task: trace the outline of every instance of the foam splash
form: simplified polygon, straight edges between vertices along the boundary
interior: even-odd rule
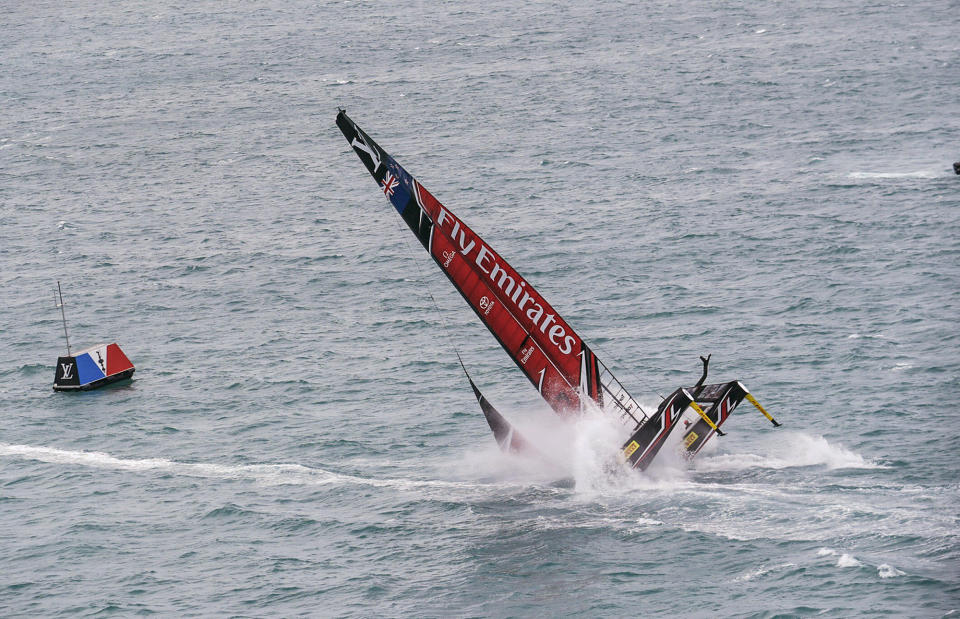
[[[621,476],[623,467],[611,446],[622,442],[623,429],[608,417],[601,414],[586,414],[573,421],[562,421],[552,413],[539,410],[524,416],[526,420],[518,422],[511,421],[525,438],[529,440],[547,460],[547,464],[556,476],[571,478],[578,493],[604,492]],[[530,475],[538,476],[544,473],[544,463],[530,457],[516,463]]]
[[[823,547],[819,549],[816,553],[818,557],[835,557],[840,554],[836,564],[837,567],[842,568],[859,567],[865,564],[849,553],[838,553],[835,549]],[[888,563],[884,563],[877,566],[877,574],[879,578],[884,579],[895,578],[906,574]]]
[[[735,471],[751,469],[783,469],[799,467],[823,467],[829,469],[871,469],[884,468],[841,445],[832,443],[822,436],[796,432],[779,432],[763,441],[757,453],[717,453],[719,442],[713,440],[692,464],[682,456],[674,444],[666,444],[643,475],[628,469],[613,447],[623,442],[624,428],[615,420],[601,413],[585,415],[574,421],[562,421],[548,411],[528,411],[523,422],[510,421],[550,461],[547,465],[532,458],[512,458],[510,462],[504,462],[502,475],[511,467],[514,481],[524,478],[533,484],[542,481],[545,475],[572,479],[574,489],[578,495],[589,500],[598,496],[613,496],[638,491],[679,489],[690,484],[690,471]]]
[[[797,567],[794,563],[787,562],[785,563],[772,566],[763,566],[747,571],[734,579],[735,582],[747,582],[764,576],[775,571]]]
[[[627,469],[610,445],[618,445],[623,442],[623,430],[609,418],[597,414],[584,416],[572,424],[574,436],[571,445],[569,462],[571,475],[575,481],[575,487],[578,492],[591,494],[596,493],[603,494],[621,485]]]
[[[459,479],[493,479],[500,483],[508,483],[526,486],[533,485],[552,485],[569,480],[569,473],[567,469],[551,459],[542,445],[532,438],[528,430],[518,430],[538,451],[536,454],[503,452],[496,444],[491,437],[489,443],[483,448],[471,450],[464,454],[457,456],[456,461],[448,464],[446,468],[451,471]]]
[[[517,414],[511,413],[508,418],[521,434],[537,448],[544,458],[509,456],[513,480],[522,476],[532,483],[542,481],[545,475],[572,480],[572,487],[579,497],[588,500],[601,496],[618,496],[636,489],[669,486],[687,479],[687,465],[680,455],[665,445],[649,470],[642,475],[630,469],[619,455],[617,447],[624,442],[625,428],[609,415],[599,411],[585,414],[573,420],[560,420],[552,411],[536,410]]]
[[[823,466],[829,469],[855,468],[862,469],[884,468],[879,465],[868,461],[858,454],[839,444],[831,444],[822,436],[814,436],[799,432],[780,432],[777,437],[768,439],[762,445],[767,453],[755,454],[744,453],[730,454],[720,454],[695,461],[695,470],[706,471],[734,471],[754,468],[781,469],[797,467]]]
[[[748,582],[764,575],[768,573],[769,569],[765,567],[760,567],[746,572],[735,578],[735,582]]]
[[[902,571],[889,564],[882,564],[878,566],[878,577],[883,579],[892,578],[905,575],[905,572]]]
[[[508,413],[508,419],[529,442],[542,454],[541,458],[498,453],[493,445],[487,453],[474,452],[470,457],[458,459],[458,465],[469,468],[462,476],[474,479],[491,475],[501,482],[532,485],[550,484],[555,487],[558,480],[564,480],[564,488],[572,489],[577,500],[594,501],[640,494],[645,497],[670,495],[715,497],[731,492],[744,496],[782,495],[783,489],[759,485],[704,482],[694,479],[694,473],[709,471],[769,470],[806,467],[833,469],[871,469],[884,468],[841,445],[832,443],[823,437],[795,431],[779,432],[764,439],[752,453],[726,453],[720,441],[712,440],[692,463],[682,456],[676,441],[665,444],[650,467],[641,473],[628,468],[615,449],[624,441],[624,428],[615,419],[601,413],[583,415],[575,420],[562,420],[548,410],[534,409]]]

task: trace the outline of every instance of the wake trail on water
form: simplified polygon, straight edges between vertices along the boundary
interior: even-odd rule
[[[945,173],[938,170],[920,170],[909,172],[852,172],[848,174],[848,178],[855,179],[875,180],[878,179],[932,179],[941,176],[945,176]]]
[[[159,472],[182,476],[231,480],[247,480],[266,485],[362,485],[394,488],[399,490],[450,489],[464,489],[476,484],[437,480],[418,480],[362,477],[294,464],[225,465],[212,463],[194,463],[180,462],[162,458],[120,458],[103,452],[66,450],[51,447],[7,444],[0,443],[0,457],[11,457],[54,464],[71,465],[118,471],[147,472]]]
[[[68,450],[45,446],[0,443],[0,456],[63,465],[131,472],[155,472],[189,477],[249,481],[263,485],[368,486],[429,494],[454,490],[467,496],[479,492],[486,494],[492,489],[507,491],[551,487],[570,487],[578,499],[587,500],[637,493],[734,492],[743,484],[696,481],[696,473],[735,472],[747,469],[773,470],[804,467],[869,469],[882,467],[839,445],[832,444],[821,436],[813,436],[797,431],[780,433],[744,452],[722,452],[725,445],[715,444],[710,455],[701,454],[693,463],[684,459],[674,445],[666,445],[648,471],[640,472],[629,469],[612,446],[622,442],[623,428],[608,416],[587,414],[570,423],[543,415],[527,416],[527,422],[516,426],[536,447],[540,454],[524,456],[499,452],[492,439],[489,448],[474,451],[469,458],[458,458],[456,465],[460,469],[453,480],[449,478],[450,467],[433,479],[389,478],[348,474],[294,463],[229,464],[184,462],[162,458],[128,458],[97,451]],[[748,495],[763,489],[741,487]]]

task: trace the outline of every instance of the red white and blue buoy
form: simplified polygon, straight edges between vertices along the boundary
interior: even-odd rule
[[[77,353],[76,355],[72,354],[67,330],[62,293],[58,282],[59,307],[62,315],[64,332],[67,345],[67,355],[58,357],[53,389],[59,391],[91,390],[115,382],[131,378],[136,368],[116,343],[103,344],[91,347]]]

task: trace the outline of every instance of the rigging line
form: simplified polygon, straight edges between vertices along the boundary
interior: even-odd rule
[[[432,292],[426,282],[420,260],[416,258],[414,248],[411,246],[408,231],[404,229],[405,224],[401,218],[397,218],[391,217],[400,231],[400,235],[403,239],[407,247],[407,259],[412,261],[416,264],[419,275],[417,282],[423,290],[427,292],[433,304],[437,314],[439,316],[443,333],[453,349],[461,365],[466,373],[459,351],[450,333],[444,317]]]
[[[606,359],[609,359],[615,362],[621,368],[626,367],[624,363],[618,358],[612,355],[608,355],[608,351],[599,349],[599,346],[591,342],[587,344],[595,353],[599,353],[598,357],[601,356]],[[651,388],[649,384],[635,371],[632,372],[633,377],[639,381],[641,387],[656,394],[661,400],[665,400],[666,398],[656,390]],[[601,361],[609,373],[610,371],[608,366]]]

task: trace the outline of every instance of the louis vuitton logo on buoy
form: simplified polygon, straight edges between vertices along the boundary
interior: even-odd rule
[[[73,374],[72,373],[74,365],[73,363],[61,363],[62,371],[63,369],[62,378],[64,380],[69,380],[73,378]]]

